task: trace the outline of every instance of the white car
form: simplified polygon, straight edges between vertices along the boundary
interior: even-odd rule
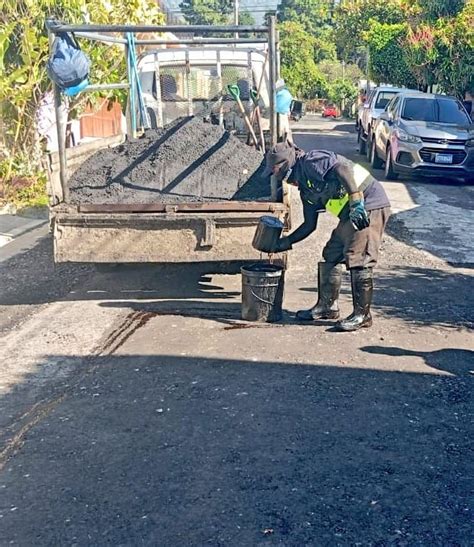
[[[360,154],[366,154],[370,147],[370,139],[373,131],[374,121],[378,118],[392,98],[402,91],[406,91],[406,89],[389,86],[379,86],[372,90],[367,98],[366,102],[361,107],[358,119],[358,141]]]

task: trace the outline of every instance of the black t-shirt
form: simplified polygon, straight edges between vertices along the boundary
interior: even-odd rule
[[[366,169],[342,156],[326,150],[314,150],[305,154],[298,159],[293,169],[292,178],[297,181],[302,201],[313,205],[316,210],[324,210],[327,200],[340,198],[347,193],[342,183],[332,170],[336,164],[343,162],[351,166],[354,171],[354,175],[359,182],[363,184],[364,204],[367,211],[391,206],[384,189],[379,181],[372,177]]]

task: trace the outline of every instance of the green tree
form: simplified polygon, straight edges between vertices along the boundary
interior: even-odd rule
[[[229,24],[230,17],[233,7],[233,0],[183,0],[180,4],[180,8],[187,22],[192,25],[218,25]]]
[[[434,68],[437,84],[446,92],[463,99],[466,92],[474,93],[474,3],[470,1],[456,17],[443,19],[436,24],[435,45],[438,55],[437,62]]]
[[[350,106],[356,98],[358,93],[357,86],[352,82],[346,79],[338,78],[329,84],[326,92],[327,98],[338,106],[341,111],[345,111],[350,110]]]
[[[364,38],[369,47],[370,53],[370,70],[371,76],[377,83],[388,83],[401,86],[416,87],[416,80],[406,59],[405,53],[403,45],[406,40],[408,32],[408,27],[407,23],[395,24],[387,24],[372,20],[369,25],[369,30],[364,33]]]
[[[426,24],[421,24],[413,28],[409,27],[406,35],[402,40],[402,48],[405,61],[416,80],[418,86],[422,89],[428,89],[428,87],[436,83],[436,76],[435,71],[437,62],[439,57],[439,53],[435,43],[436,39],[434,28]]]
[[[350,2],[341,2],[335,10],[334,23],[334,30],[337,48],[339,57],[347,62],[356,62],[360,65],[363,65],[366,59],[366,45],[363,37],[364,33],[368,31],[372,20],[387,24],[403,23],[406,18],[404,10],[402,8],[402,0],[354,0]]]
[[[278,9],[278,22],[294,22],[299,23],[303,27],[305,31],[315,36],[317,36],[328,22],[331,14],[330,9],[331,4],[324,0],[281,0]]]
[[[311,98],[325,90],[326,82],[323,76],[318,70],[314,61],[314,51],[315,39],[312,35],[305,31],[303,26],[299,23],[295,22],[286,22],[279,25],[280,35],[281,67],[281,73],[291,92],[295,95],[304,98]]]
[[[440,18],[447,17],[454,17],[464,9],[467,3],[466,0],[416,0],[418,1],[408,3],[406,7],[414,12],[418,17],[420,21],[436,21]]]
[[[327,60],[331,61],[335,61],[337,58],[337,53],[336,46],[334,38],[334,34],[332,28],[327,27],[321,31],[318,35],[314,37],[314,59],[316,63]]]
[[[46,73],[45,64],[49,54],[48,40],[45,27],[45,19],[52,18],[73,23],[82,23],[86,18],[98,24],[104,23],[115,24],[126,22],[131,23],[146,22],[150,24],[163,24],[164,17],[154,0],[136,0],[132,2],[123,2],[119,0],[38,0],[0,0],[0,109],[4,131],[4,157],[0,159],[0,175],[4,186],[15,173],[27,176],[37,172],[39,156],[35,127],[35,114],[41,96],[51,85]],[[91,82],[110,82],[124,80],[126,72],[123,47],[93,43],[82,39],[81,44],[91,59]]]
[[[328,82],[332,82],[339,79],[341,80],[345,80],[353,84],[357,84],[359,80],[363,78],[364,74],[356,64],[346,64],[343,66],[341,61],[335,61],[325,60],[317,64],[318,69]]]
[[[250,26],[250,25],[254,25],[256,24],[255,20],[253,16],[250,12],[247,11],[243,11],[239,13],[239,25]],[[252,33],[240,33],[239,36],[242,37],[252,37]],[[233,20],[228,23],[233,24]]]

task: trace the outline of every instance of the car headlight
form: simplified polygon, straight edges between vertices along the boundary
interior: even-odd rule
[[[397,139],[403,142],[416,143],[422,143],[421,139],[417,136],[412,135],[400,128],[399,128],[395,131],[395,135]]]
[[[469,147],[474,147],[474,138],[472,138],[466,141],[466,146]]]

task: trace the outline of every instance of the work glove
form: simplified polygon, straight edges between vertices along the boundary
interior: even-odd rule
[[[353,226],[355,230],[360,231],[370,226],[370,220],[364,205],[364,199],[354,200],[350,202],[349,217]]]
[[[284,237],[279,239],[276,245],[274,252],[283,252],[292,249],[292,244],[289,238],[288,237]]]

